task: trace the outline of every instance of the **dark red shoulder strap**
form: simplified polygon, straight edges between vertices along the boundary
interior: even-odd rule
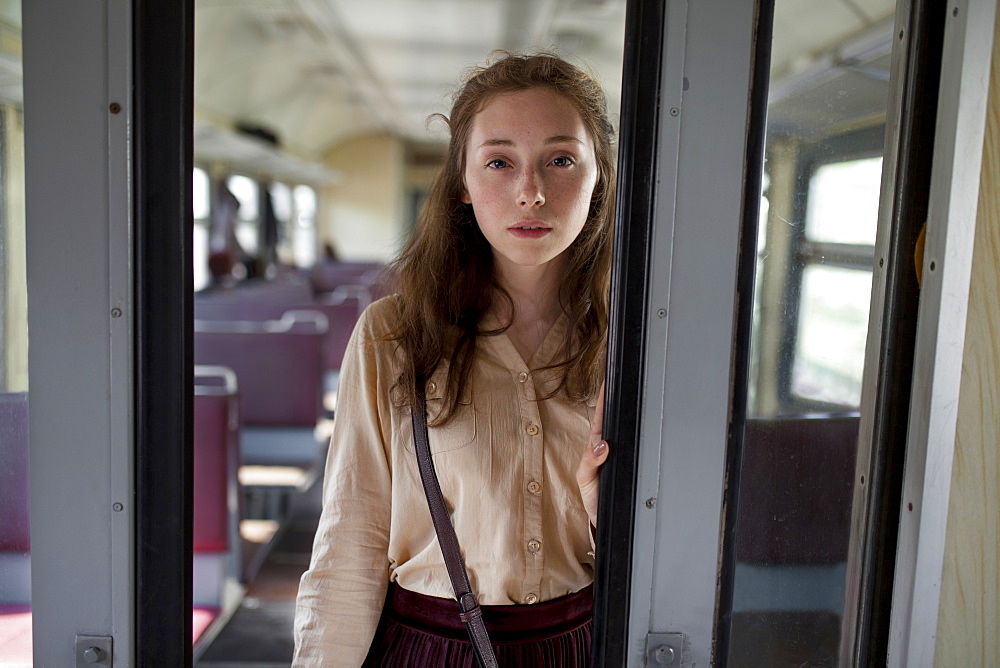
[[[462,558],[459,544],[445,504],[430,452],[426,419],[426,405],[422,379],[417,378],[418,404],[411,410],[416,455],[422,483],[437,537],[460,610],[460,618],[466,626],[479,663],[484,668],[497,668],[498,664],[482,616],[482,611],[472,590]]]

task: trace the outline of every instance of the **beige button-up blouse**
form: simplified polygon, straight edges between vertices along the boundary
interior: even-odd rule
[[[428,429],[437,474],[461,545],[470,580],[481,604],[531,604],[576,592],[592,582],[594,561],[588,518],[574,477],[584,448],[588,446],[595,401],[578,404],[560,395],[539,401],[546,392],[546,373],[529,373],[551,362],[559,353],[567,325],[565,316],[559,319],[527,364],[505,335],[480,337],[469,389],[450,423]],[[301,579],[295,618],[296,666],[361,666],[378,624],[389,580],[414,592],[437,597],[454,598],[421,485],[415,456],[409,410],[393,405],[390,396],[400,358],[395,343],[371,342],[388,332],[395,313],[394,296],[370,305],[356,327],[342,365],[336,419],[325,472],[323,512],[316,535],[310,568]],[[448,365],[443,364],[425,385],[430,420],[442,399]]]

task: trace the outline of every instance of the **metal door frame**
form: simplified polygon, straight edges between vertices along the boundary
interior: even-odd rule
[[[631,410],[638,432],[637,441],[615,439],[619,431],[605,430],[612,447],[612,462],[601,483],[620,474],[615,467],[623,464],[635,471],[632,499],[616,498],[627,485],[616,486],[614,497],[602,492],[597,587],[599,604],[609,569],[628,570],[627,628],[621,630],[620,654],[603,654],[603,665],[646,665],[647,657],[672,651],[678,665],[709,665],[714,652],[714,629],[733,358],[734,302],[746,192],[751,88],[758,9],[756,1],[678,0],[664,3],[655,145],[655,170],[647,176],[652,194],[648,257],[628,257],[644,264],[643,270],[622,266],[620,253],[613,293],[621,301],[637,298],[620,294],[629,272],[646,274],[641,310],[621,311],[613,321],[608,407],[609,423],[617,422],[618,394],[629,384],[628,397],[639,397],[638,410]],[[643,340],[638,375],[625,376],[631,369],[616,367],[615,346],[619,336],[629,340],[639,331]],[[605,541],[608,522],[627,523],[631,520],[631,545]],[[628,170],[619,189],[620,198],[633,192]],[[624,240],[622,229],[617,232],[619,247],[633,237],[633,226]],[[630,547],[629,563],[605,565],[602,559],[621,563]],[[623,127],[623,157],[630,158]],[[632,516],[622,515],[628,501],[632,504]]]
[[[78,665],[88,645],[110,649],[109,665],[185,665],[191,662],[191,297],[191,111],[193,2],[49,0],[23,3],[23,28],[27,241],[29,300],[30,483],[34,660],[37,665]]]
[[[113,644],[111,659],[119,665],[134,664],[133,572],[135,507],[133,502],[132,359],[133,309],[131,235],[131,6],[128,2],[55,0],[23,3],[23,57],[25,128],[25,171],[29,305],[29,404],[31,543],[34,660],[37,665],[78,665],[77,635],[98,636]]]

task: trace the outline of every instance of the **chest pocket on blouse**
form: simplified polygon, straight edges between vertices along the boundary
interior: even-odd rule
[[[428,426],[429,445],[433,454],[452,451],[467,447],[479,438],[487,438],[485,431],[487,423],[467,395],[460,398],[452,418],[442,426]],[[432,422],[439,413],[444,410],[446,377],[436,372],[428,382],[425,389],[428,421]],[[404,447],[412,453],[415,449],[412,439],[404,439]]]

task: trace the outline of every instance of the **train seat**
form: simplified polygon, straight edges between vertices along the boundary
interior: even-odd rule
[[[239,465],[239,397],[235,372],[227,368],[197,365],[195,369],[194,399],[193,534],[193,637],[196,643],[222,612],[234,610],[243,593],[239,584],[242,574],[241,544],[239,533],[241,502],[237,473]]]
[[[737,526],[737,564],[733,595],[730,657],[734,666],[767,665],[797,665],[804,660],[803,650],[836,659],[844,594],[859,417],[855,415],[821,415],[746,421]]]
[[[195,320],[195,363],[230,367],[236,372],[240,388],[240,408],[244,427],[241,437],[241,459],[246,464],[302,465],[310,466],[318,462],[322,449],[313,432],[322,413],[321,404],[323,381],[323,346],[328,327],[326,317],[318,311],[288,311],[279,320],[247,321]]]
[[[737,548],[738,561],[759,564],[827,564],[845,561],[847,555],[855,456],[859,424],[858,416],[815,416],[747,421],[741,482],[739,537]]]
[[[361,286],[357,289],[343,290],[322,295],[315,300],[281,301],[258,300],[250,298],[203,299],[199,297],[195,301],[195,319],[207,321],[258,321],[280,319],[287,311],[318,311],[326,316],[328,325],[324,346],[324,367],[327,372],[339,370],[349,338],[361,313],[372,299],[368,287]]]
[[[378,282],[383,265],[376,263],[327,261],[315,265],[310,272],[308,279],[315,294],[319,295],[332,292],[343,286],[362,285],[370,287]]]
[[[3,465],[0,469],[0,535],[0,660],[15,665],[30,665],[32,653],[31,620],[30,547],[28,491],[28,393],[17,393],[0,393],[0,461]]]
[[[285,275],[276,280],[254,279],[241,282],[231,286],[211,287],[198,293],[199,299],[206,300],[225,301],[229,300],[240,301],[253,300],[251,301],[284,303],[307,302],[312,299],[312,288],[309,281],[295,275]]]

